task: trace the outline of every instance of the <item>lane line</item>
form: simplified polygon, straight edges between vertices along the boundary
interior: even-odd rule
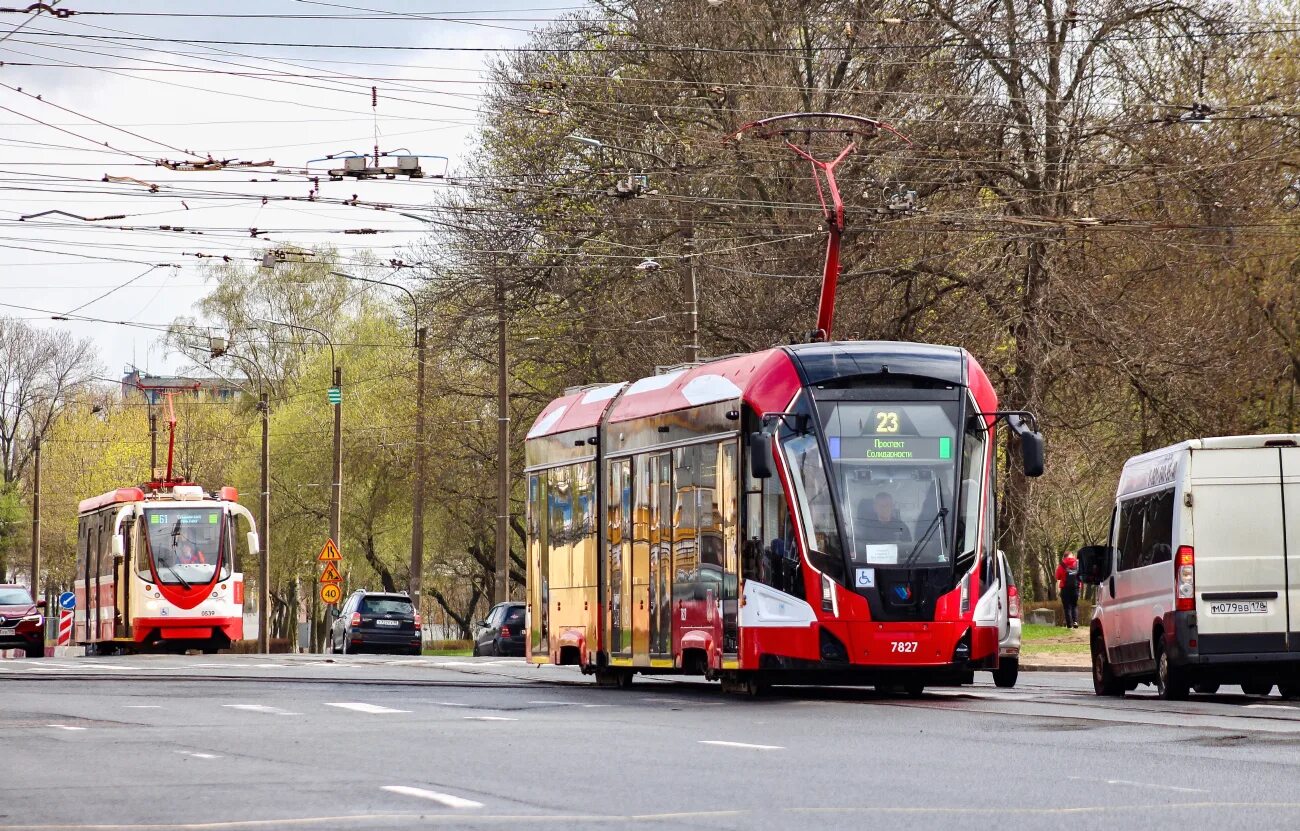
[[[162,705],[140,705],[122,705],[126,708],[139,709],[162,709]]]
[[[781,746],[776,746],[745,743],[715,740],[702,740],[697,743],[708,745],[759,750],[780,750],[785,748]]]
[[[360,712],[371,714],[387,714],[408,713],[411,711],[389,708],[371,704],[359,702],[343,702],[339,703],[327,703],[327,706],[335,707]]]
[[[466,716],[462,718],[466,720],[491,721],[519,721],[515,718],[494,716]]]
[[[78,726],[72,726],[55,723],[45,725],[48,727],[60,729],[68,731],[83,731],[87,729],[86,727]]]
[[[453,795],[414,787],[397,785],[382,786],[381,789],[388,792],[430,800],[450,808],[459,809],[471,809],[484,807],[483,803]]]
[[[214,754],[200,752],[182,751],[176,751],[180,754],[203,759],[215,759],[222,758],[221,756]]]
[[[432,702],[438,706],[453,707],[470,707],[471,705],[463,703],[457,702]]]

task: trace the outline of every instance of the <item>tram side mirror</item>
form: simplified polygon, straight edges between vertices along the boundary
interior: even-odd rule
[[[1031,428],[1032,421],[1028,422],[1019,415],[1013,414],[1008,416],[1008,424],[1012,431],[1016,433],[1020,443],[1022,459],[1022,467],[1026,477],[1040,477],[1044,472],[1045,444],[1041,433]]]
[[[116,558],[123,558],[125,555],[125,548],[123,536],[120,533],[112,536],[110,545],[111,547],[111,554]]]
[[[774,474],[773,465],[773,440],[770,434],[759,431],[750,434],[750,466],[752,475],[756,478],[761,479],[771,478]]]
[[[1081,582],[1091,585],[1098,585],[1104,582],[1110,575],[1113,558],[1111,546],[1106,545],[1081,547],[1076,554],[1079,561],[1079,578]]]
[[[1045,451],[1043,438],[1040,432],[1026,432],[1020,436],[1022,459],[1022,464],[1026,477],[1037,477],[1043,475],[1045,466],[1044,461]]]
[[[246,537],[248,550],[250,555],[257,556],[260,552],[260,541],[257,533],[253,531],[248,532]]]

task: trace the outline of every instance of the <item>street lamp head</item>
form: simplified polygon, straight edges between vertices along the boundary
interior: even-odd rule
[[[569,140],[579,142],[598,149],[602,149],[604,145],[601,141],[574,133],[565,137]]]
[[[645,258],[642,262],[635,266],[635,270],[646,272],[653,272],[658,270],[661,268],[661,264],[652,258]]]

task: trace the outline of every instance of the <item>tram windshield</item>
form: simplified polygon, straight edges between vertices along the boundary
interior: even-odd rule
[[[205,585],[216,579],[226,579],[230,574],[230,558],[225,555],[226,547],[222,544],[227,526],[222,509],[209,507],[145,508],[145,517],[148,554],[153,566],[148,561],[140,563],[140,576],[151,581],[155,571],[159,582],[184,586]]]
[[[958,401],[927,401],[923,402],[826,400],[817,403],[828,459],[823,461],[811,435],[787,443],[787,457],[810,493],[807,481],[822,482],[823,497],[809,501],[824,503],[822,514],[828,514],[833,501],[842,527],[841,543],[848,565],[908,568],[953,567],[955,559],[974,553],[977,540],[985,435],[979,428],[962,436]]]

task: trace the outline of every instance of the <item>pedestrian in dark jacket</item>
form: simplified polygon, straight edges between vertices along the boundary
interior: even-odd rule
[[[1079,562],[1072,552],[1066,551],[1056,571],[1056,578],[1058,582],[1059,596],[1062,602],[1064,617],[1064,625],[1068,628],[1078,628],[1078,606],[1080,586],[1079,575]]]

